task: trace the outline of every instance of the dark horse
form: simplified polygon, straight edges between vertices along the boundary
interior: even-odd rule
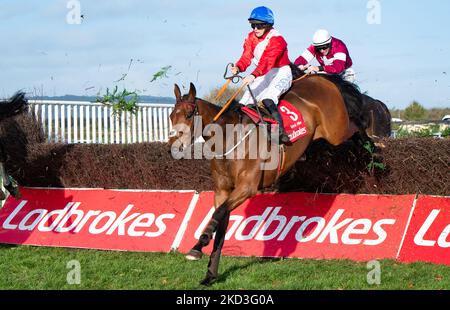
[[[215,211],[212,218],[200,237],[198,242],[187,255],[186,259],[195,260],[201,259],[202,254],[202,248],[208,245],[215,233],[214,247],[210,257],[207,274],[201,284],[209,285],[217,280],[219,261],[231,212],[249,198],[257,194],[258,190],[262,189],[271,185],[282,175],[286,173],[303,154],[313,140],[324,139],[332,145],[337,146],[359,133],[360,137],[365,137],[361,107],[362,103],[356,99],[361,95],[357,89],[336,76],[325,77],[319,76],[309,76],[295,82],[289,92],[284,95],[284,99],[294,105],[302,114],[309,134],[296,142],[285,147],[285,162],[282,169],[264,170],[260,166],[268,159],[250,158],[248,153],[249,147],[245,148],[245,156],[241,159],[235,159],[215,158],[211,160],[211,170],[215,185]],[[215,116],[220,111],[220,107],[196,97],[196,89],[191,83],[188,95],[182,96],[179,87],[175,85],[176,104],[170,116],[174,128],[178,125],[182,125],[186,128],[194,128],[193,120],[196,115],[201,117],[203,127],[212,123]],[[252,124],[251,119],[238,111],[228,109],[216,123],[222,126],[229,124],[241,124],[248,125]],[[176,141],[181,142],[185,146],[193,140],[191,135],[187,140],[183,132],[173,130],[169,142],[173,149]],[[341,90],[345,92],[348,100],[344,101]]]
[[[23,92],[17,92],[14,96],[7,100],[0,101],[0,122],[8,118],[24,113],[28,112],[28,103]],[[0,141],[0,172],[4,187],[12,196],[19,199],[21,195],[16,181],[12,177],[8,175],[4,165],[7,159],[7,155],[4,149],[3,141]],[[4,200],[7,194],[0,190],[0,200]]]
[[[389,110],[385,104],[381,101],[373,98],[367,95],[363,94],[362,96],[363,104],[363,113],[366,125],[366,131],[367,135],[373,139],[386,138],[391,136],[391,115]]]

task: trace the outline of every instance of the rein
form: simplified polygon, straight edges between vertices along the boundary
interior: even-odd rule
[[[222,159],[232,153],[239,145],[243,143],[248,136],[257,128],[255,127],[254,127],[236,144],[229,150],[224,153],[220,155],[215,155],[215,158],[218,159]]]
[[[241,86],[228,101],[222,108],[219,112],[214,118],[213,121],[216,122],[229,106],[232,102],[237,96],[244,88],[244,87],[248,85],[249,84],[245,83],[241,85]]]
[[[292,82],[294,83],[303,79],[311,75],[311,73],[307,73],[302,76],[303,77],[298,78]]]
[[[257,111],[261,119],[264,123],[255,98],[248,84],[244,82],[240,87],[233,95],[216,115],[213,119],[215,123],[226,110],[232,102],[243,89],[247,86],[257,109]],[[227,77],[228,67],[234,65],[231,63],[227,65],[224,75],[224,77],[227,81],[221,88],[215,98],[215,102],[220,99],[231,82],[236,84],[243,77],[236,75]],[[284,168],[286,154],[284,144],[283,146],[279,146],[277,174],[277,180]],[[243,143],[248,136],[252,133],[255,128],[253,128],[235,145],[231,149],[220,155],[215,155],[215,158],[222,159],[232,153],[239,145]],[[295,79],[292,83],[299,81],[311,75],[309,72],[299,78]],[[197,108],[196,104],[194,108]],[[235,78],[237,81],[235,82]]]
[[[215,101],[219,100],[222,96],[228,86],[232,80],[230,79],[227,80],[227,81],[222,87],[219,91],[215,98]]]
[[[226,67],[223,77],[228,81],[222,86],[215,98],[216,102],[223,94],[230,83],[231,81],[235,84],[237,84],[243,77],[236,74],[236,75],[227,76],[228,71],[230,66],[234,66],[234,64],[233,63],[229,63]],[[222,108],[216,116],[214,117],[213,122],[216,122],[219,118],[221,116],[231,103],[237,96],[247,84],[243,84],[227,102]]]
[[[213,158],[220,159],[225,159],[225,157],[229,155],[234,151],[254,132],[257,127],[254,127],[246,133],[232,148],[226,151],[222,154],[215,154]],[[286,154],[286,150],[284,145],[279,145],[278,156],[278,161],[276,179],[278,179],[284,169],[285,165]],[[189,103],[194,107],[193,111],[187,116],[188,120],[197,115],[200,115],[198,109],[198,104],[194,103]],[[195,128],[195,123],[193,120],[191,127],[191,132],[194,133]],[[195,137],[192,133],[191,144],[194,144]]]

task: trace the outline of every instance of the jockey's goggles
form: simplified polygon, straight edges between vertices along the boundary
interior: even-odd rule
[[[268,28],[270,24],[266,23],[251,23],[250,25],[252,29],[256,29],[255,28],[259,30],[263,29]]]
[[[331,45],[329,44],[325,44],[327,45],[317,46],[315,47],[316,51],[320,51],[325,50],[329,48],[330,48]]]

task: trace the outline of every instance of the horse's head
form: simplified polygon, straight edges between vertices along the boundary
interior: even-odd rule
[[[182,150],[187,148],[191,144],[194,124],[194,117],[197,111],[196,94],[196,90],[194,85],[190,82],[190,89],[188,95],[181,96],[180,87],[175,83],[174,90],[176,99],[176,103],[172,112],[170,115],[170,119],[172,123],[172,128],[173,128],[169,134],[169,139],[168,143],[172,146],[176,141],[177,143],[176,147],[178,147]]]

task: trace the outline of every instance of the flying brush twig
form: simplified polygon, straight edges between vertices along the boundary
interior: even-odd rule
[[[172,66],[164,66],[166,67],[162,67],[159,71],[154,74],[152,80],[149,82],[153,82],[158,79],[163,78],[168,78],[167,72],[168,73],[169,69],[170,70]]]

